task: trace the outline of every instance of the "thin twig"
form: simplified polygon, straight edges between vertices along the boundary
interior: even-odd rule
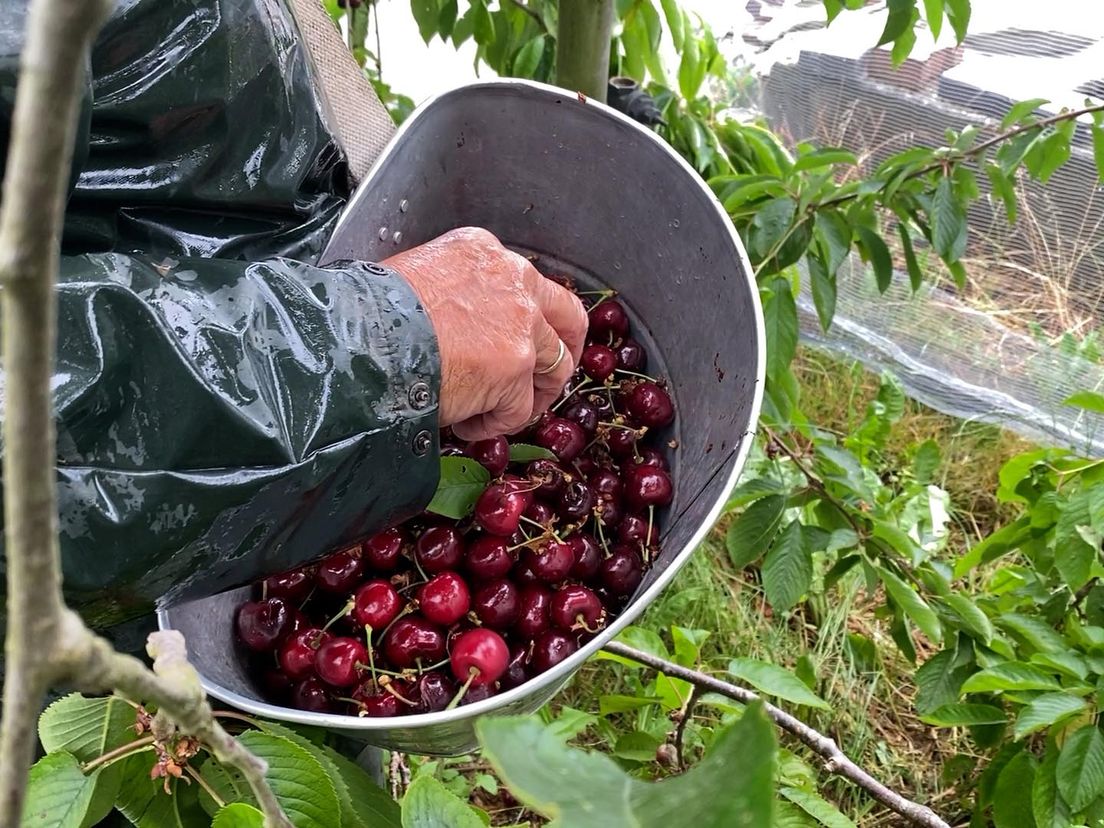
[[[825,769],[849,780],[871,795],[874,799],[922,828],[949,828],[948,824],[927,807],[907,799],[888,788],[847,757],[833,740],[782,710],[764,701],[767,714],[780,728],[796,737],[825,760]],[[604,645],[606,651],[650,667],[667,675],[684,680],[703,690],[711,691],[746,704],[761,700],[754,692],[614,641]]]
[[[185,765],[184,769],[204,790],[212,799],[219,809],[223,807],[227,804],[212,787],[208,781],[197,771],[189,765]]]
[[[695,706],[704,691],[700,686],[694,685],[692,692],[681,712],[681,716],[674,735],[674,745],[679,768],[684,771],[687,767],[684,751],[684,737],[687,723],[691,719]]]
[[[410,781],[410,772],[408,767],[405,762],[405,757],[401,752],[393,751],[390,758],[390,764],[389,773],[391,786],[392,798],[398,801],[403,797]]]
[[[156,740],[152,735],[125,744],[103,754],[90,761],[81,768],[82,772],[86,774],[98,767],[108,764],[117,759],[144,750],[153,745]]]
[[[547,29],[541,16],[536,11],[520,0],[511,0],[512,4],[524,12],[537,22],[543,30],[547,33]]]

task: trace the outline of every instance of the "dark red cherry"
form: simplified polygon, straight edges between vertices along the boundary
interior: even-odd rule
[[[588,436],[592,436],[596,431],[600,419],[597,408],[591,403],[586,401],[579,401],[568,406],[563,413],[563,418],[579,425]]]
[[[553,452],[561,462],[571,462],[582,452],[587,443],[586,433],[578,423],[559,417],[552,416],[539,425],[534,435],[534,440],[536,444]]]
[[[576,652],[577,645],[573,637],[558,631],[546,631],[537,637],[533,643],[533,649],[530,661],[532,671],[536,674],[542,673],[552,668]]]
[[[239,607],[236,616],[236,628],[238,636],[248,649],[258,652],[269,652],[275,649],[280,643],[291,632],[293,623],[293,611],[286,601],[279,597],[271,597],[264,601],[246,602]]]
[[[555,519],[555,513],[551,506],[542,501],[534,500],[525,511],[524,516],[535,523],[546,527]]]
[[[358,624],[374,631],[382,630],[397,617],[403,606],[403,599],[388,581],[380,580],[372,580],[360,587],[355,594],[352,614]]]
[[[669,472],[669,465],[665,457],[659,450],[649,447],[644,447],[639,450],[640,457],[639,464],[651,466],[659,468]]]
[[[639,553],[629,547],[619,544],[613,547],[611,554],[601,562],[599,574],[602,584],[608,588],[613,594],[620,596],[627,596],[634,592],[641,582],[643,574],[643,565]]]
[[[503,578],[486,583],[475,592],[472,604],[473,609],[482,624],[494,630],[505,630],[511,627],[518,618],[519,608],[519,589],[510,581]]]
[[[515,486],[505,482],[488,486],[479,497],[474,508],[474,520],[483,530],[493,535],[508,537],[515,533],[520,525],[521,518],[531,499],[527,494],[516,490]]]
[[[318,587],[326,592],[335,593],[350,593],[362,577],[364,565],[359,545],[335,553],[323,559],[319,565],[315,576]]]
[[[280,646],[277,656],[280,667],[292,680],[299,681],[315,674],[315,654],[321,645],[332,638],[331,634],[316,627],[299,631]]]
[[[425,572],[432,574],[454,569],[460,565],[464,552],[463,543],[459,532],[451,526],[438,525],[426,529],[419,537],[415,546],[415,556],[418,563]]]
[[[444,572],[435,576],[421,587],[418,593],[418,600],[420,611],[425,618],[431,622],[446,627],[451,626],[466,615],[471,605],[471,597],[466,582],[456,572]]]
[[[512,573],[511,577],[518,586],[522,587],[541,583],[541,580],[532,569],[531,563],[528,559],[524,558],[518,562]]]
[[[608,428],[605,435],[605,442],[611,454],[618,458],[627,458],[635,453],[639,436],[638,432],[632,428],[616,425]]]
[[[605,627],[606,613],[604,607],[595,593],[585,586],[570,584],[562,587],[555,591],[550,601],[549,614],[552,624],[567,632],[585,632],[594,633]]]
[[[584,348],[580,360],[580,365],[588,376],[598,382],[603,382],[615,373],[618,363],[618,357],[613,349],[605,345],[597,343],[591,343]]]
[[[410,705],[406,704],[400,697],[410,699],[408,683],[400,679],[391,681],[388,686],[391,690],[380,685],[370,677],[357,687],[351,698],[357,702],[359,715],[377,718],[389,718],[411,711]]]
[[[605,468],[601,468],[596,470],[588,476],[588,483],[597,495],[609,495],[620,496],[622,491],[622,483],[620,478],[616,472],[611,469]]]
[[[644,381],[634,386],[627,396],[625,403],[627,413],[633,420],[641,425],[651,428],[663,427],[673,422],[675,414],[672,400],[667,392],[654,382]]]
[[[617,299],[605,299],[590,309],[588,314],[589,322],[588,334],[594,338],[611,336],[615,339],[623,337],[629,332],[629,318],[624,308]]]
[[[297,569],[275,575],[265,579],[262,588],[262,594],[270,598],[282,598],[290,604],[299,604],[307,597],[313,586],[313,573],[307,569]]]
[[[291,696],[291,703],[293,707],[310,712],[325,713],[333,712],[333,700],[330,693],[318,678],[312,676],[305,679],[293,688]]]
[[[575,556],[575,563],[571,571],[571,576],[580,580],[589,580],[597,574],[602,557],[601,549],[593,536],[587,533],[576,533],[565,541],[570,545]]]
[[[450,656],[450,664],[454,676],[461,682],[471,682],[471,686],[494,683],[505,671],[509,661],[509,650],[504,640],[498,633],[486,628],[475,628],[464,633],[453,643]]]
[[[629,465],[622,470],[623,491],[625,501],[629,507],[638,510],[643,510],[650,506],[665,506],[671,503],[673,496],[673,488],[669,473],[657,467],[641,465]]]
[[[477,684],[473,684],[465,691],[464,695],[459,702],[459,706],[466,706],[487,699],[497,694],[497,685],[493,683]]]
[[[616,350],[617,354],[618,367],[624,370],[640,373],[644,371],[647,365],[647,356],[643,347],[636,340],[626,336]]]
[[[565,542],[550,539],[540,542],[535,549],[527,549],[523,556],[537,578],[548,583],[557,583],[568,577],[575,562],[575,558],[572,546]]]
[[[418,666],[419,662],[425,667],[443,660],[446,654],[445,636],[439,628],[422,618],[408,616],[399,619],[393,624],[384,638],[383,649],[387,659],[395,669],[402,670]]]
[[[606,393],[592,393],[587,395],[586,399],[596,410],[601,421],[607,421],[615,415],[614,405],[610,395]]]
[[[569,522],[583,520],[589,517],[595,505],[595,498],[593,492],[585,482],[574,480],[566,486],[560,498],[557,511],[564,520]]]
[[[445,709],[457,692],[456,686],[450,678],[441,671],[429,671],[419,676],[411,690],[411,698],[415,703],[417,712],[422,713],[438,712]]]
[[[523,638],[532,638],[549,628],[549,605],[551,597],[551,593],[546,587],[538,585],[533,585],[522,588],[519,595],[519,614],[513,630]]]
[[[403,531],[397,528],[391,528],[379,533],[371,538],[362,545],[363,552],[362,557],[369,568],[378,572],[390,572],[397,568],[401,560],[404,547],[408,544],[409,539]]]
[[[526,476],[536,488],[534,494],[545,497],[554,497],[561,494],[566,483],[566,472],[553,460],[542,458],[530,462],[526,468]]]
[[[603,526],[615,526],[621,521],[623,512],[620,498],[615,495],[599,495],[594,511],[596,517],[602,522]]]
[[[513,554],[509,551],[506,540],[492,535],[480,535],[469,543],[465,557],[464,567],[468,573],[478,580],[489,580],[506,576],[513,567],[515,560]]]
[[[345,637],[337,637],[322,643],[315,654],[315,672],[325,683],[338,688],[351,687],[356,683],[359,677],[361,666],[368,664],[368,655],[364,645],[356,639]]]
[[[528,678],[528,648],[523,644],[516,644],[511,647],[510,658],[506,669],[499,681],[502,689],[507,690],[523,684]]]
[[[501,436],[469,443],[466,448],[467,455],[483,465],[493,477],[497,477],[504,473],[509,463],[509,445],[505,437]]]
[[[619,540],[637,549],[641,545],[652,547],[658,542],[658,527],[653,523],[650,529],[647,517],[642,515],[629,514],[622,519],[617,530],[617,536]]]

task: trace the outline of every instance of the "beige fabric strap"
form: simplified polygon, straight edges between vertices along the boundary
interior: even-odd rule
[[[290,6],[308,49],[328,110],[330,125],[347,158],[354,183],[361,182],[394,133],[396,128],[388,112],[377,96],[374,89],[344,43],[341,34],[319,0],[290,0]]]

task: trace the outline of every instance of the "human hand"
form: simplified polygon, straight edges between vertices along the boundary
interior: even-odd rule
[[[584,344],[588,318],[582,304],[571,292],[543,276],[525,258],[506,249],[493,234],[481,228],[455,229],[425,244],[389,258],[383,264],[399,272],[411,285],[429,316],[438,338],[442,375],[439,406],[440,426],[451,426],[459,439],[476,440],[520,431],[555,400],[574,371]]]

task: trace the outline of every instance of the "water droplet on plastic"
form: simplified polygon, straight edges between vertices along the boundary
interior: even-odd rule
[[[615,270],[619,270],[618,271],[622,269],[622,266],[620,262],[615,262],[613,266]]]
[[[678,228],[680,227],[680,222],[677,218],[671,222],[671,226],[677,229]]]

